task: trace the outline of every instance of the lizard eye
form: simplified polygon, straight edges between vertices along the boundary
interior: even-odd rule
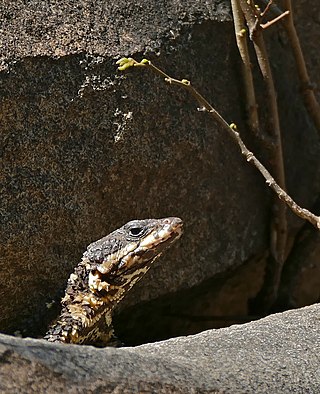
[[[144,231],[144,228],[142,227],[133,227],[129,229],[129,234],[134,237],[138,237],[142,235]]]

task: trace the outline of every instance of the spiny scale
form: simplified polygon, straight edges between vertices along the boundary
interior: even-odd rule
[[[62,303],[62,310],[58,319],[49,329],[44,338],[52,342],[87,344],[97,344],[105,346],[112,346],[114,338],[112,324],[112,311],[136,282],[140,280],[150,268],[152,263],[166,249],[182,235],[182,222],[180,218],[172,217],[163,219],[156,219],[136,220],[129,222],[105,237],[89,245],[81,261],[70,276]]]

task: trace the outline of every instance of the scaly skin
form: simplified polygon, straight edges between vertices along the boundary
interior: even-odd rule
[[[137,281],[139,281],[150,268],[155,259],[176,240],[182,235],[182,221],[178,218],[171,217],[163,219],[151,219],[131,221],[107,236],[89,245],[81,261],[70,276],[62,303],[62,309],[59,318],[49,329],[44,338],[52,342],[87,344],[96,344],[106,346],[114,346],[114,338],[112,324],[112,311]]]

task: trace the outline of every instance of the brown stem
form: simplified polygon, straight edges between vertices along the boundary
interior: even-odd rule
[[[262,13],[261,11],[260,17],[262,18],[269,12],[271,5],[272,7],[273,2],[272,0],[268,0],[266,4],[266,6],[264,10],[263,11]]]
[[[259,131],[259,122],[256,99],[251,68],[251,64],[249,54],[247,42],[247,30],[245,27],[245,23],[243,14],[239,4],[239,0],[231,0],[232,9],[235,31],[235,35],[237,44],[242,61],[242,73],[244,84],[246,96],[246,102],[249,128],[256,137]]]
[[[251,5],[245,0],[239,0],[241,8],[245,16],[249,29],[262,75],[265,83],[267,94],[267,101],[270,113],[270,117],[269,131],[275,141],[274,149],[272,153],[274,158],[273,162],[274,172],[278,183],[283,190],[285,190],[285,176],[282,150],[282,146],[280,126],[276,96],[271,69],[264,40],[261,31],[259,24],[259,18]],[[278,200],[274,200],[273,219],[271,225],[271,253],[279,265],[279,269],[275,276],[275,286],[277,289],[280,279],[280,275],[285,256],[287,237],[287,229],[286,210],[284,205],[280,204]]]
[[[269,131],[275,142],[271,150],[272,156],[273,172],[279,185],[283,191],[286,189],[280,125],[276,95],[271,69],[261,27],[261,14],[257,13],[255,7],[250,4],[245,0],[239,0],[241,8],[245,16],[253,43],[260,69],[262,74],[266,89],[266,102],[269,112]],[[261,307],[266,310],[273,304],[277,296],[284,262],[287,244],[287,227],[286,206],[280,203],[278,199],[274,199],[273,206],[273,212],[271,220],[270,237],[270,249],[271,255],[268,260],[268,264],[264,286],[260,291],[256,298],[257,304],[261,300]]]
[[[305,62],[302,50],[298,36],[294,25],[293,16],[293,12],[291,0],[284,0],[284,6],[289,12],[288,18],[285,18],[283,22],[288,35],[289,40],[292,48],[296,63],[305,105],[305,106],[317,129],[320,137],[320,106],[315,96]]]
[[[268,0],[260,0],[266,7],[265,12],[263,12],[263,16],[264,14],[265,16],[266,12],[271,11],[274,15],[279,16],[283,13],[276,4],[272,3],[270,5],[270,1]]]
[[[280,15],[276,17],[270,21],[269,21],[265,23],[264,24],[260,23],[260,27],[264,29],[268,28],[269,27],[280,20],[284,17],[288,15],[289,15],[289,11],[286,11],[284,12]]]

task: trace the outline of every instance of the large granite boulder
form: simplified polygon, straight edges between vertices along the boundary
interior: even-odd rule
[[[160,78],[144,70],[116,71],[115,60],[123,56],[148,57],[173,76],[190,79],[229,121],[235,121],[249,145],[268,163],[258,142],[253,142],[245,127],[244,103],[238,57],[228,1],[209,1],[159,2],[154,0],[130,1],[30,1],[18,1],[0,4],[0,108],[1,124],[0,143],[1,243],[0,330],[7,333],[18,331],[24,335],[37,336],[43,334],[49,321],[58,311],[47,308],[62,295],[67,278],[88,244],[133,218],[180,216],[185,222],[184,238],[162,258],[128,296],[123,310],[116,319],[117,330],[127,343],[138,343],[246,320],[248,299],[254,297],[262,285],[265,265],[264,257],[269,246],[270,194],[260,175],[244,161],[234,143],[203,113],[196,111],[196,104],[186,92],[165,85]],[[319,143],[317,135],[303,108],[292,58],[283,32],[274,26],[269,35],[283,127],[288,190],[303,206],[311,206],[319,189]],[[313,0],[306,7],[300,1],[296,9],[298,27],[314,80],[319,82],[319,60],[315,43],[319,43],[319,30],[314,20],[319,13],[318,1]],[[310,277],[318,278],[319,262],[317,258],[302,277],[296,269],[294,290],[302,305],[305,301],[296,280],[304,279],[302,290]],[[290,215],[290,235],[294,237],[302,222]],[[307,302],[315,302],[318,296],[318,283],[315,278]],[[68,352],[65,348],[47,346],[54,352]],[[226,323],[225,315],[236,315]],[[138,302],[155,300],[143,306]],[[260,90],[258,96],[263,100],[264,92]]]
[[[77,393],[226,393],[238,394],[249,393],[255,394],[266,393],[319,393],[320,389],[320,304],[314,306],[270,316],[259,321],[217,330],[209,330],[193,336],[176,338],[162,342],[140,346],[135,348],[111,348],[97,349],[89,346],[67,345],[54,345],[41,340],[23,339],[0,335],[0,390],[4,393],[56,393],[60,392]]]

